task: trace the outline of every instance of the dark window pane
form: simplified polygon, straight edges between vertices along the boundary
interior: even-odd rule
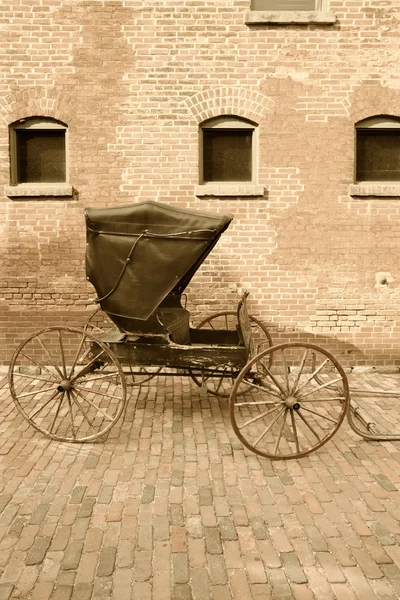
[[[400,130],[393,130],[383,129],[381,130],[357,130],[357,144],[356,177],[357,181],[400,181]]]
[[[25,183],[64,182],[66,177],[65,158],[65,130],[16,130],[17,150],[17,183]]]
[[[217,129],[209,130],[203,129],[203,157],[204,181],[252,181],[252,130],[219,130]]]
[[[252,0],[252,10],[277,11],[314,11],[316,7],[316,0]]]

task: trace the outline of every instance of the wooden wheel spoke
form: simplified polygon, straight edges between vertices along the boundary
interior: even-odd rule
[[[61,356],[62,362],[63,375],[66,380],[67,378],[67,369],[66,365],[65,356],[62,338],[61,330],[59,330],[58,333],[60,349]]]
[[[56,364],[53,364],[53,359],[50,353],[44,343],[40,337],[36,338],[39,344],[42,348],[47,356],[49,360],[49,362],[55,369],[63,380],[64,376],[64,375]]]
[[[79,403],[72,390],[71,389],[70,394],[72,399],[75,404],[80,412],[81,412],[83,417],[90,427],[94,430],[92,423],[87,416],[87,414],[83,409],[80,403]]]
[[[323,368],[329,361],[328,357],[318,366],[306,380],[303,384],[302,384],[296,389],[292,391],[298,393],[306,387],[315,377]]]
[[[268,376],[268,374],[266,370],[266,368],[262,360],[260,360],[258,367],[259,368],[261,372],[261,378],[264,378]],[[258,375],[259,376],[260,378],[260,375]]]
[[[337,421],[334,419],[318,412],[309,408],[302,406],[301,409],[302,410],[309,412],[317,416],[333,423],[336,425]]]
[[[57,391],[59,390],[55,390],[49,400],[48,400],[40,407],[33,413],[28,416],[29,419],[31,420],[36,416],[49,404],[54,400],[59,392]]]
[[[92,332],[102,332],[103,330],[102,328],[89,322],[85,324],[84,331],[88,331],[86,330],[90,327]]]
[[[96,389],[95,390],[76,385],[74,385],[74,390],[78,390],[83,392],[90,393],[102,396],[108,398],[116,399],[117,400],[122,402],[123,398],[112,394],[106,393]]]
[[[104,350],[103,350],[87,364],[76,374],[70,380],[71,384],[73,383],[83,375],[81,374],[86,371],[97,362],[102,355],[104,355]]]
[[[105,373],[104,375],[100,375],[93,377],[88,377],[84,379],[85,383],[88,382],[96,381],[101,380],[106,380],[108,376],[109,377],[114,377],[119,375],[119,372],[117,371],[110,373]]]
[[[100,373],[98,374],[105,373],[105,369],[107,368],[108,364],[107,362],[103,362],[97,366],[96,367],[96,372]],[[85,370],[86,370],[87,365],[84,370],[83,368],[80,372],[81,373]],[[103,354],[104,356],[104,351]]]
[[[272,420],[263,432],[257,439],[252,446],[256,447],[263,438],[266,435],[276,422],[286,409],[286,407],[283,407],[276,417],[276,418]]]
[[[261,405],[280,405],[281,403],[282,402],[272,401],[257,401],[253,402],[243,402],[235,403],[235,407],[240,407],[244,406],[245,407]]]
[[[86,359],[90,354],[91,350],[90,348],[87,348],[85,352],[80,356],[78,358],[77,364],[80,365],[82,365]]]
[[[76,430],[74,425],[74,421],[73,417],[71,400],[69,392],[67,392],[68,412],[69,413],[71,429],[73,438],[76,439]]]
[[[115,328],[115,326],[105,314],[103,313],[101,308],[97,308],[94,312],[90,317],[86,323],[84,327],[84,332],[89,331],[89,333],[96,335],[96,333],[106,333],[111,330]],[[96,316],[100,314],[100,320],[96,321]]]
[[[86,331],[82,336],[79,344],[78,349],[73,360],[72,366],[69,375],[69,379],[73,379],[72,378],[74,374],[75,368],[81,352],[85,339],[86,335]]]
[[[31,392],[27,392],[19,395],[16,395],[16,398],[19,400],[26,397],[36,395],[41,393],[45,393],[50,391],[54,391],[54,384],[51,388],[39,389]],[[56,393],[58,393],[57,391],[56,389]]]
[[[241,429],[271,414],[280,408],[278,405],[270,410],[260,414],[246,422],[237,428]]]
[[[23,373],[17,372],[13,374],[15,378],[19,377],[28,378],[32,380],[36,380],[41,381],[48,383],[54,384],[56,380],[52,379],[54,380],[47,379],[43,377],[36,375],[31,375]]]
[[[287,363],[285,353],[283,348],[281,351],[281,355],[282,359],[284,372],[287,391],[289,394],[290,392],[290,388],[289,375]]]
[[[318,440],[319,441],[321,441],[321,437],[319,435],[310,424],[306,418],[302,413],[302,409],[300,409],[297,413],[298,415]]]
[[[283,395],[287,395],[285,391],[266,365],[263,364],[263,366],[267,375],[268,375],[273,382],[274,384]]]
[[[342,381],[342,377],[338,377],[338,378],[332,380],[326,383],[314,388],[306,393],[301,395],[302,400],[308,396],[328,387],[334,383],[341,381]]]
[[[246,379],[244,381],[247,386],[254,388],[270,395],[279,398],[277,399],[281,399],[281,396],[277,393],[272,388],[271,389],[267,383],[264,387],[249,381],[250,380]]]
[[[48,366],[43,365],[37,361],[37,360],[30,356],[26,354],[21,350],[20,354],[25,357],[28,361],[30,361],[40,368],[40,369],[44,369],[52,378],[53,381],[57,381],[57,379],[53,373],[46,367]]]
[[[295,380],[292,387],[290,391],[290,394],[294,394],[296,390],[298,384],[303,370],[308,356],[309,349],[307,348],[304,353],[302,357],[298,372],[297,372]]]
[[[290,413],[293,431],[294,436],[295,440],[296,450],[299,454],[301,451],[298,437],[297,428],[295,421],[294,411],[292,410],[291,409]]]
[[[58,416],[63,402],[65,396],[65,392],[62,392],[58,406],[52,422],[52,424],[50,428],[49,433],[52,434]]]
[[[303,402],[309,402],[313,403],[322,402],[341,401],[345,401],[345,396],[333,396],[331,397],[327,397],[319,398],[321,397],[315,398],[306,398],[302,397],[301,400]]]
[[[283,432],[287,417],[288,411],[289,410],[286,406],[283,416],[282,424],[274,447],[274,454],[277,455],[280,442]]]
[[[84,397],[79,390],[75,387],[74,390],[76,391],[77,395],[81,397],[83,401],[87,402],[90,405],[105,418],[110,421],[113,421],[113,418],[111,417],[97,406],[91,401]]]

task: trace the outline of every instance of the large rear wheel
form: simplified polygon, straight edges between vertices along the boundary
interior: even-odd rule
[[[265,350],[251,360],[240,372],[233,388],[230,400],[230,415],[233,428],[237,436],[245,446],[257,454],[270,459],[290,459],[303,457],[327,443],[337,431],[346,416],[350,404],[349,389],[346,374],[338,362],[329,352],[315,345],[304,343],[286,343]],[[241,393],[244,388],[246,394]]]
[[[9,382],[12,398],[21,415],[36,429],[52,439],[71,442],[82,442],[93,441],[108,432],[121,416],[126,404],[126,380],[119,361],[109,348],[87,331],[66,327],[51,327],[32,334],[21,343],[14,353],[9,369]]]

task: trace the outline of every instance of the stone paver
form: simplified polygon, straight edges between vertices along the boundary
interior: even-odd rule
[[[2,441],[0,449],[0,599],[49,600],[226,600],[328,600],[336,598],[345,600],[392,599],[400,597],[400,442],[365,442],[345,422],[332,440],[320,450],[300,460],[272,462],[250,453],[235,437],[230,424],[228,402],[208,395],[186,378],[159,378],[134,391],[124,421],[120,421],[102,443],[79,445],[51,441],[29,427],[13,407],[5,380],[0,381],[0,405]],[[390,421],[390,429],[400,431],[400,400],[369,397],[362,406],[369,415],[376,402],[378,421]],[[358,386],[369,385],[400,390],[400,375],[363,374],[354,376]]]

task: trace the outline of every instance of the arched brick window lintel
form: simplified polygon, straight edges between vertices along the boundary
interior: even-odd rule
[[[260,92],[239,88],[221,88],[200,92],[185,100],[186,106],[192,114],[195,120],[199,125],[206,120],[221,116],[234,116],[238,118],[250,120],[259,125],[266,115],[271,109],[274,104],[272,100]]]

